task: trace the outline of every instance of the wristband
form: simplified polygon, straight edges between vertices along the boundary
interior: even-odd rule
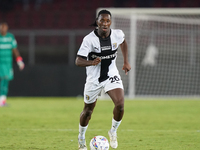
[[[16,62],[22,61],[23,60],[21,56],[19,56],[16,58]]]

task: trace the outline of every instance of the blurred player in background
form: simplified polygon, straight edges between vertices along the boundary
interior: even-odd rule
[[[18,50],[17,49],[17,43],[15,39],[14,35],[8,32],[8,24],[4,22],[0,24],[0,105],[1,107],[6,106],[6,101],[8,92],[9,82],[9,81],[13,79],[13,65],[12,67],[13,59],[13,53],[15,57],[20,70],[23,70],[25,65],[24,64]]]
[[[128,61],[128,51],[127,44],[125,40],[125,36],[122,30],[110,29],[111,21],[111,13],[106,10],[102,10],[98,13],[98,17],[93,25],[96,29],[84,37],[83,41],[77,54],[76,63],[77,66],[86,67],[87,77],[85,86],[84,91],[84,101],[85,103],[84,108],[80,116],[79,133],[78,138],[79,150],[87,150],[85,135],[88,125],[90,119],[98,97],[103,89],[110,97],[114,103],[115,106],[113,112],[113,116],[111,129],[107,132],[110,138],[110,145],[113,149],[118,147],[117,136],[117,129],[121,122],[123,116],[124,110],[124,93],[122,81],[117,68],[116,65],[117,50],[120,45],[122,52],[124,60],[124,64],[122,69],[127,73],[131,68]]]

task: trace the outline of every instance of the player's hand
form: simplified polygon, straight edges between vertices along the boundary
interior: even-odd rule
[[[101,61],[100,57],[98,57],[92,61],[92,65],[94,66],[99,64]]]
[[[22,61],[17,62],[18,65],[20,70],[23,70],[25,66],[24,62]]]
[[[17,65],[18,65],[20,70],[23,70],[25,66],[24,62],[23,61],[21,56],[18,56],[16,59]]]
[[[132,70],[131,69],[131,67],[129,63],[125,63],[123,66],[122,70],[124,70],[125,74],[128,75],[128,71]]]

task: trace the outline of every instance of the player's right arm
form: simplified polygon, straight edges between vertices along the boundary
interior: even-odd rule
[[[98,56],[96,59],[92,60],[88,60],[84,58],[80,57],[82,56],[77,56],[75,63],[77,66],[83,67],[90,66],[94,66],[100,63],[101,61],[101,60]]]
[[[90,36],[85,36],[87,37],[84,37],[83,41],[77,54],[77,57],[75,63],[76,65],[82,67],[93,66],[98,65],[101,61],[101,60],[98,56],[96,59],[92,60],[87,60],[88,54],[92,51],[92,47],[91,40],[92,40]]]

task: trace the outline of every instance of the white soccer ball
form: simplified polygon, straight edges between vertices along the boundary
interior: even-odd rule
[[[91,139],[90,144],[90,150],[109,150],[109,143],[107,139],[108,138],[103,137],[105,136],[97,135],[99,136],[95,136],[95,137]]]

